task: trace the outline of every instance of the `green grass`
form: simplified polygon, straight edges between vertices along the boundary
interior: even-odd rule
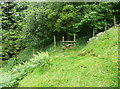
[[[57,48],[57,52],[53,52],[53,47],[48,47],[47,51],[49,52],[51,59],[51,64],[47,66],[43,67],[45,68],[38,67],[31,73],[30,73],[22,80],[20,82],[18,86],[19,87],[117,87],[118,85],[118,67],[117,69],[118,62],[117,64],[118,58],[118,30],[114,28],[111,28],[116,30],[108,31],[97,39],[98,40],[94,40],[87,44],[88,45],[79,43],[75,49],[67,50],[64,52],[61,51],[60,44]],[[83,52],[84,50],[84,54]]]

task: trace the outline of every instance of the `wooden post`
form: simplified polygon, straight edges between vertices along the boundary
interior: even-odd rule
[[[116,28],[116,17],[114,15],[114,25]]]
[[[62,38],[62,41],[64,41],[64,35]]]
[[[54,34],[54,51],[56,51],[56,38]]]
[[[64,53],[66,46],[65,48],[64,40],[64,36],[62,36],[62,49]]]
[[[105,32],[107,29],[107,24],[105,24]]]
[[[74,41],[76,41],[76,35],[74,33]],[[76,43],[74,43],[74,48],[76,45]]]

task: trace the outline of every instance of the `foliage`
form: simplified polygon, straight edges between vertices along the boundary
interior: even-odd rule
[[[104,31],[105,25],[109,27],[113,25],[113,20],[114,14],[117,18],[117,20],[119,20],[117,14],[119,14],[120,10],[119,9],[119,3],[117,2],[89,2],[91,3],[83,2],[60,2],[62,3],[54,2],[49,2],[51,3],[45,2],[39,2],[33,3],[23,2],[19,3],[13,2],[7,2],[3,4],[2,5],[2,19],[3,39],[3,56],[2,54],[3,59],[8,59],[14,56],[20,52],[20,50],[24,49],[27,45],[28,42],[33,42],[35,47],[35,45],[38,45],[41,49],[45,45],[49,43],[53,40],[53,35],[56,35],[56,38],[60,40],[62,35],[71,35],[76,34],[79,36],[84,36],[90,34],[92,34],[93,29],[97,31],[97,32]]]
[[[86,36],[92,33],[93,29],[99,32],[104,31],[105,25],[109,27],[113,25],[113,20],[114,14],[117,18],[117,23],[120,23],[118,14],[120,13],[120,2],[64,2],[59,3],[57,2],[41,2],[33,3],[23,2],[19,3],[13,2],[5,2],[1,4],[2,16],[2,38],[2,46],[0,45],[0,49],[2,48],[2,56],[3,60],[10,59],[10,61],[6,61],[2,64],[6,64],[2,67],[4,71],[7,71],[7,67],[9,67],[8,72],[0,71],[0,86],[5,87],[12,86],[16,84],[29,72],[33,71],[34,68],[40,65],[41,66],[49,63],[49,58],[47,53],[39,53],[32,58],[32,48],[36,48],[36,45],[41,48],[37,48],[38,51],[48,45],[53,42],[53,35],[56,35],[57,41],[61,41],[61,36],[66,35],[71,35],[76,34],[78,38],[82,36]],[[99,83],[101,87],[102,86],[116,86],[116,76],[113,72],[116,72],[116,62],[112,62],[113,60],[115,61],[117,60],[112,59],[112,55],[116,53],[115,49],[117,48],[116,43],[117,45],[116,38],[116,34],[109,34],[109,32],[102,37],[94,43],[94,40],[89,43],[86,48],[84,43],[83,45],[79,44],[78,49],[76,49],[71,52],[60,53],[60,55],[58,51],[58,58],[56,55],[57,53],[50,53],[53,55],[53,59],[57,59],[53,64],[53,69],[50,70],[50,75],[41,77],[39,78],[45,81],[40,82],[44,85],[43,82],[48,82],[52,80],[43,79],[49,76],[54,75],[53,77],[52,77],[54,81],[58,81],[55,85],[59,85],[60,80],[58,78],[62,76],[61,71],[63,74],[63,85],[66,84],[70,85],[71,83],[74,85],[73,80],[76,84],[80,85],[76,81],[76,77],[73,78],[74,74],[70,78],[74,79],[69,82],[64,78],[64,69],[67,75],[74,73],[70,70],[72,69],[76,71],[75,74],[79,74],[77,70],[79,66],[79,61],[81,66],[83,62],[83,64],[88,65],[86,70],[83,69],[79,76],[85,76],[81,78],[84,82],[81,82],[81,80],[78,80],[82,85],[83,87],[87,80],[86,76],[90,75],[90,79],[94,77],[93,82],[96,84],[93,86],[98,86]],[[98,69],[102,69],[96,73],[97,69],[91,70],[91,66],[94,68],[98,67]],[[110,83],[105,84],[104,80],[100,77],[106,77],[105,80]],[[81,52],[85,53],[84,57],[79,56]],[[27,47],[29,50],[23,52],[22,50]],[[28,45],[28,44],[32,44],[33,47],[29,48]],[[96,79],[99,79],[102,83],[96,82]],[[95,50],[89,54],[90,53],[92,47]],[[102,54],[104,50],[106,52],[110,51],[108,53]],[[56,70],[58,73],[57,77],[55,74]],[[76,62],[74,67],[69,64],[74,64]],[[88,80],[87,83],[91,86],[90,82]],[[110,70],[105,71],[106,67]],[[96,61],[98,66],[94,65]],[[110,44],[109,40],[113,40]],[[108,49],[105,49],[108,47],[113,47]],[[84,47],[87,49],[81,50]],[[110,31],[114,33],[116,31]],[[112,52],[112,48],[115,50]],[[90,61],[91,59],[91,64],[89,65]],[[99,78],[96,78],[97,74]],[[18,53],[20,55],[17,57]],[[6,70],[4,69],[6,65]],[[108,37],[111,35],[111,38]],[[93,74],[94,71],[96,74]],[[114,76],[112,75],[110,74],[114,74]],[[54,76],[56,79],[54,80]],[[84,81],[84,77],[86,80]],[[54,86],[52,85],[50,84],[50,86]],[[28,61],[26,60],[31,59]],[[90,70],[92,71],[88,72]]]
[[[105,24],[108,28],[109,27],[113,25],[113,20],[114,14],[117,10],[112,7],[115,5],[111,5],[114,3],[108,2],[103,2],[95,3],[97,2],[88,3],[84,3],[80,2],[74,3],[65,2],[57,3],[52,2],[50,3],[44,3],[46,4],[40,3],[31,3],[29,7],[28,14],[26,17],[25,22],[29,24],[25,24],[24,27],[26,30],[32,34],[33,38],[34,39],[36,40],[36,44],[40,43],[40,44],[48,40],[50,40],[53,35],[54,34],[58,33],[60,35],[59,36],[64,34],[73,35],[74,33],[79,34],[82,30],[82,35],[83,33],[85,37],[86,34],[91,34],[93,30],[94,29],[98,31],[98,32],[106,30],[105,29]],[[56,36],[59,38],[61,38],[57,36]]]
[[[5,72],[0,71],[0,88],[3,87],[12,87],[16,84],[22,79],[24,78],[24,76],[28,74],[28,73],[34,71],[32,70],[38,66],[44,66],[48,64],[50,59],[48,53],[47,52],[45,53],[39,53],[39,51],[37,55],[34,54],[34,57],[30,59],[30,60],[25,62],[22,66],[22,64],[20,64],[14,67],[13,68],[11,71]]]
[[[29,45],[30,46],[27,46],[24,50],[20,51],[20,53],[15,57],[10,58],[9,60],[3,61],[2,66],[3,71],[6,72],[12,69],[15,65],[22,64],[27,61],[31,58],[33,57],[33,47]],[[38,48],[35,49],[35,53],[36,55],[36,51],[40,51],[36,49]]]
[[[37,45],[35,44],[40,44],[44,42],[44,41],[49,39],[49,37],[50,33],[48,28],[47,28],[46,24],[43,24],[46,22],[45,18],[46,18],[44,13],[46,13],[42,10],[44,9],[40,9],[34,8],[32,11],[31,9],[28,15],[27,15],[25,19],[26,19],[25,23],[26,23],[24,27],[25,27],[24,30],[28,29],[27,30],[29,34],[30,32],[31,38],[32,39],[34,39],[34,44]]]
[[[18,3],[12,2],[4,2],[1,7],[2,9],[2,51],[3,49],[2,55],[2,59],[5,60],[10,58],[14,56],[19,53],[20,50],[24,49],[27,45],[27,40],[25,39],[26,37],[25,33],[23,34],[22,30],[21,32],[22,26],[23,25],[21,21],[23,20],[23,14],[22,16],[19,12],[18,14],[18,11],[21,11],[22,14],[22,10],[27,8],[21,8],[19,4],[18,6]],[[21,15],[21,17],[17,17],[20,15]]]
[[[79,13],[77,9],[74,9],[76,8],[72,5],[65,5],[62,10],[63,11],[59,14],[59,18],[57,20],[55,26],[56,24],[56,29],[54,30],[59,31],[61,30],[64,31],[68,33],[73,33],[77,32],[76,29],[77,28],[76,25],[77,25],[76,22],[78,22],[80,15],[79,17]]]
[[[3,47],[3,51],[2,55],[3,59],[9,59],[10,58],[14,55],[18,54],[21,49],[25,49],[23,48],[27,46],[26,41],[24,36],[22,35],[21,34],[19,31],[13,31],[15,30],[11,31],[5,31],[7,30],[4,31],[3,29],[3,37],[2,38],[3,44],[2,49]]]
[[[107,26],[111,25],[111,21],[113,24],[113,15],[114,17],[113,12],[116,11],[112,9],[112,5],[109,5],[109,3],[102,2],[98,4],[83,5],[83,7],[85,10],[86,11],[83,10],[84,16],[81,21],[80,24],[80,26],[88,25],[89,23],[89,28],[92,29],[99,30],[97,31],[101,30],[104,30],[105,25],[109,25]]]

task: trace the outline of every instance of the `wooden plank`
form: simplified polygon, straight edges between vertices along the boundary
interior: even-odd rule
[[[77,41],[61,41],[64,43],[75,43]]]

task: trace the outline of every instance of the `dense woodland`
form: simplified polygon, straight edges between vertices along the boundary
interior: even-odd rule
[[[30,60],[26,58],[21,59],[17,57],[20,53],[28,47],[33,48],[29,50],[31,50],[35,48],[40,51],[45,51],[46,47],[49,47],[50,44],[53,44],[53,36],[55,35],[58,43],[61,42],[63,35],[65,38],[65,40],[73,40],[73,37],[75,33],[77,37],[75,38],[80,39],[87,36],[92,38],[93,34],[93,31],[95,31],[95,34],[106,31],[109,28],[115,25],[120,23],[120,2],[2,2],[1,5],[1,17],[0,17],[2,25],[1,31],[2,35],[2,37],[0,36],[2,39],[0,46],[2,49],[1,57],[3,61],[3,67],[4,69],[7,64],[9,69],[9,70],[14,69],[16,68],[12,67],[19,64],[19,68],[17,67],[19,71],[20,75],[16,77],[15,76],[16,80],[17,81],[11,82],[12,81],[10,78],[9,83],[7,79],[6,79],[4,83],[0,84],[0,86],[4,87],[16,85],[19,82],[15,82],[22,79],[24,77],[20,77],[26,74],[28,70],[32,70],[28,68],[26,71],[27,66],[31,63],[35,64],[32,66],[36,66],[40,64],[46,64],[47,62],[43,60],[42,62],[39,60],[35,61],[31,58],[29,63],[26,62]],[[43,54],[38,53],[39,55],[38,57],[36,54],[35,58],[38,59],[42,56],[46,55],[45,58],[44,57],[42,58],[48,60],[48,53],[41,53]],[[4,74],[1,76],[6,76],[10,73],[8,71],[8,74]],[[10,61],[12,60],[16,61],[14,62]],[[26,66],[21,66],[21,65],[25,65]],[[23,71],[26,72],[23,74]],[[22,69],[26,68],[23,70]]]
[[[73,36],[71,35],[76,34],[78,38],[84,36],[92,34],[93,30],[94,29],[97,33],[105,30],[105,27],[108,28],[114,25],[114,15],[116,18],[116,22],[119,23],[120,21],[120,2],[63,2],[59,3],[57,2],[53,2],[47,3],[49,2],[38,3],[20,2],[22,3],[16,2],[4,2],[1,7],[2,13],[2,51],[3,49],[2,58],[3,60],[7,60],[12,57],[18,54],[22,50],[28,46],[30,42],[34,43],[33,46],[38,46],[41,48],[40,49],[52,42],[53,42],[53,35],[56,35],[58,41],[60,41],[63,35],[70,39],[71,38],[67,36]]]

